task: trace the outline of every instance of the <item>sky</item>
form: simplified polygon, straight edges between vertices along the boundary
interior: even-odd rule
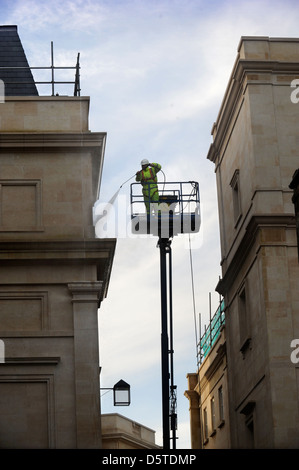
[[[200,189],[201,209],[201,226],[198,234],[176,236],[172,243],[174,363],[174,382],[177,386],[178,440],[177,449],[190,449],[189,403],[183,392],[187,389],[186,375],[197,371],[196,343],[199,333],[199,317],[203,328],[209,321],[209,293],[211,293],[212,313],[216,311],[220,299],[215,289],[221,272],[221,263],[216,183],[213,163],[206,158],[212,141],[211,128],[216,119],[237,54],[241,36],[298,37],[299,5],[297,0],[63,0],[0,0],[1,24],[16,25],[30,66],[50,66],[51,40],[54,48],[54,62],[56,66],[74,66],[80,52],[81,96],[90,96],[89,128],[93,132],[108,132],[99,201],[106,203],[120,190],[112,208],[112,217],[117,219],[117,245],[107,298],[102,303],[99,313],[99,333],[101,376],[101,388],[111,387],[122,378],[131,385],[131,401],[130,407],[113,407],[112,392],[102,392],[102,413],[118,413],[156,431],[156,444],[162,445],[161,349],[160,260],[156,237],[131,236],[130,228],[118,213],[128,205],[131,180],[127,182],[140,168],[140,161],[144,158],[161,164],[167,181],[198,181]],[[72,95],[72,90],[57,85],[55,92]],[[57,72],[56,80],[64,80],[70,72]],[[39,95],[51,93],[45,85],[39,85]],[[44,75],[33,70],[36,81]]]

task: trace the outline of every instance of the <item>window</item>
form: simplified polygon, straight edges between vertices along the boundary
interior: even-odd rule
[[[255,405],[256,405],[254,401],[249,401],[245,406],[245,407],[239,412],[245,416],[245,434],[246,444],[245,444],[247,448],[254,448],[255,441],[254,430],[254,428]]]
[[[240,349],[243,354],[248,347],[250,342],[249,325],[249,315],[247,299],[247,292],[248,288],[244,284],[239,292],[238,301],[239,324],[240,344]]]
[[[216,422],[215,405],[215,400],[213,396],[211,399],[211,418],[212,432],[212,436],[215,432],[216,428]]]
[[[204,430],[204,440],[207,441],[208,439],[208,419],[207,408],[204,408],[203,412]]]
[[[241,204],[240,187],[239,174],[239,170],[235,170],[234,174],[230,183],[230,185],[232,189],[233,207],[234,215],[234,219],[235,227],[236,227],[240,219],[242,214],[241,209]]]
[[[223,424],[224,424],[224,405],[223,394],[223,390],[222,385],[218,390],[218,396],[219,414],[219,418],[220,422],[219,426]]]

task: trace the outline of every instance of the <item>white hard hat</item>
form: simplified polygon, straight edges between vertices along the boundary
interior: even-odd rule
[[[146,165],[150,164],[149,163],[149,162],[147,159],[143,159],[141,162],[141,166]]]

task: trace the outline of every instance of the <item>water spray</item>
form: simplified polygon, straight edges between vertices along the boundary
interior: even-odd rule
[[[102,214],[97,214],[96,216],[95,210],[100,201],[99,200],[94,204],[93,211],[93,216],[94,224],[100,219],[106,215],[111,207],[114,203],[122,187],[128,182],[136,176],[135,172],[133,175],[121,184],[119,188],[115,193],[110,199],[103,209]],[[163,188],[162,193],[164,192],[165,182],[166,182],[166,178],[165,174],[161,168],[161,171],[164,177],[164,184]]]
[[[115,201],[122,187],[136,175],[134,174],[128,179],[124,182],[123,182],[119,188],[110,199],[107,203],[102,210],[102,214],[96,214],[96,208],[100,202],[100,200],[96,201],[93,208],[93,216],[94,226],[98,220],[99,221],[102,218],[108,213]]]

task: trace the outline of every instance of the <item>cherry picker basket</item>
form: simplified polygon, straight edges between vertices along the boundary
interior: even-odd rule
[[[197,182],[192,181],[186,182],[171,182],[157,183],[159,195],[159,200],[151,200],[149,195],[146,199],[147,204],[145,204],[144,197],[142,190],[145,187],[138,183],[132,183],[130,192],[132,233],[138,235],[150,234],[165,238],[184,233],[195,233],[199,231],[200,225],[200,209],[199,186]],[[152,187],[152,183],[148,183],[148,187],[146,193],[150,194]]]

